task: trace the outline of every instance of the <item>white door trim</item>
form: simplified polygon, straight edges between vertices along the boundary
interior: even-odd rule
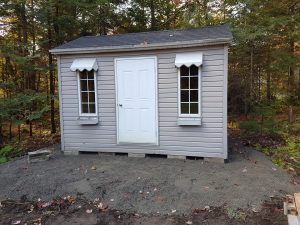
[[[158,80],[157,57],[155,56],[150,56],[138,57],[135,56],[131,57],[125,57],[115,58],[114,60],[114,64],[115,84],[115,98],[116,118],[117,139],[116,141],[118,145],[121,144],[125,144],[127,143],[120,143],[119,140],[119,116],[118,97],[118,82],[117,67],[117,63],[118,61],[127,60],[132,60],[149,59],[153,59],[154,61],[155,68],[154,69],[155,75],[154,73],[155,79],[155,115],[156,135],[156,143],[152,144],[143,144],[129,143],[126,144],[134,145],[159,145],[159,135],[158,116]]]

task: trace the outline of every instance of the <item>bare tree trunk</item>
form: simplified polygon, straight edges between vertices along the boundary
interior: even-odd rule
[[[266,89],[267,95],[267,100],[271,100],[271,78],[270,63],[270,53],[268,53],[267,64],[268,64],[267,67],[267,85],[266,83],[267,87],[266,86],[267,91]]]
[[[288,118],[288,122],[291,124],[294,122],[293,109],[291,105],[289,108]]]
[[[150,16],[151,24],[151,28],[152,32],[154,30],[156,30],[156,24],[155,13],[155,9],[154,0],[150,0],[150,12],[151,18]]]
[[[294,94],[293,91],[294,91],[295,75],[295,71],[293,63],[291,63],[293,64],[289,66],[288,77],[288,83],[289,89],[291,92],[293,97]],[[294,54],[295,43],[293,38],[291,38],[289,44],[289,50],[291,55],[295,55]]]
[[[32,58],[31,62],[34,67],[36,62],[35,56],[36,50],[36,37],[35,30],[34,13],[34,0],[31,0],[30,11],[31,9],[31,28],[32,44]],[[36,90],[36,72],[35,67],[33,71],[30,71],[30,89],[32,90]]]
[[[20,143],[21,139],[21,128],[19,124],[18,125],[18,140]]]
[[[208,14],[208,0],[204,0],[203,3],[203,7],[204,15],[205,25],[209,25]]]
[[[289,31],[290,29],[289,38],[289,51],[292,56],[294,56],[295,52],[295,41],[293,35],[295,29],[295,25],[294,22],[292,22],[288,25],[290,25]],[[295,66],[293,61],[289,67],[288,78],[288,84],[291,92],[293,92],[294,92],[295,73]],[[293,6],[289,7],[290,15],[294,15],[295,11],[295,5],[291,5]],[[292,95],[293,97],[294,93]]]
[[[2,121],[0,121],[0,149],[2,147],[3,143],[3,131],[2,126],[3,128]]]
[[[267,75],[267,100],[271,100],[271,74],[268,68]]]
[[[12,121],[10,121],[9,128],[9,140],[12,140]]]
[[[55,83],[53,67],[53,57],[51,53],[49,51],[48,55],[49,73],[50,94],[50,112],[51,128],[51,132],[52,134],[56,133],[55,114],[55,107],[54,103],[55,99]],[[48,18],[48,26],[47,30],[48,34],[48,49],[51,49],[53,44],[51,26],[51,21],[50,17],[51,12],[50,11],[47,20]]]
[[[29,136],[32,137],[33,135],[32,121],[29,121]]]
[[[41,74],[39,71],[38,73],[36,85],[36,91],[39,92],[40,90],[40,86]]]
[[[298,97],[298,100],[300,100],[300,68],[299,70],[298,83],[298,89],[297,93]]]
[[[250,55],[250,80],[249,93],[250,101],[252,102],[253,85],[253,79],[254,81],[253,76],[253,46],[252,44]]]
[[[261,99],[261,70],[259,66],[258,68],[258,95],[260,101]]]
[[[48,57],[49,59],[49,63],[50,71],[49,69],[50,78],[49,76],[50,84],[50,103],[51,121],[51,132],[52,134],[56,133],[55,115],[55,108],[54,104],[55,98],[54,100],[55,94],[55,84],[53,68],[53,59],[51,54],[49,53]]]

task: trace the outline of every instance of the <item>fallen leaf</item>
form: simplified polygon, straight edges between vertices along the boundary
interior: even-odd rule
[[[256,213],[259,212],[256,208],[252,208],[251,210]]]
[[[55,211],[47,211],[42,214],[47,215],[49,216],[55,213],[53,212]]]
[[[86,213],[90,214],[94,211],[92,209],[88,209],[87,208]]]
[[[108,208],[108,205],[104,203],[100,202],[97,207],[99,208],[97,209],[104,210]]]
[[[278,170],[274,167],[272,167],[273,172],[274,171],[276,171]]]
[[[51,205],[51,203],[49,202],[44,203],[42,204],[42,208],[45,208]]]
[[[94,165],[89,169],[94,170],[96,170],[97,169],[95,165]]]
[[[157,188],[154,188],[153,191],[157,191]]]
[[[205,206],[204,209],[206,210],[210,210],[210,206]]]
[[[187,220],[186,224],[190,225],[194,223],[192,221],[188,221]]]
[[[12,224],[15,225],[22,223],[21,222],[21,220],[15,220],[17,221],[13,221]]]
[[[148,194],[151,192],[148,192],[150,191],[146,192]]]
[[[171,212],[174,213],[176,212],[176,209],[172,209]]]
[[[113,200],[115,199],[110,199],[111,202],[115,201]]]
[[[31,205],[29,211],[28,209],[27,213],[31,213],[34,209],[34,207],[35,206]]]
[[[242,170],[243,173],[247,172],[247,169],[246,168]]]
[[[142,192],[144,191],[139,191],[140,194],[144,193]]]
[[[67,196],[67,201],[71,204],[75,203],[75,198],[71,196]]]

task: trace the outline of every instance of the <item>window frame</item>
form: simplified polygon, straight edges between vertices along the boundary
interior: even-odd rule
[[[77,82],[78,94],[79,112],[79,116],[83,116],[82,117],[86,116],[90,117],[94,117],[98,115],[98,103],[97,86],[97,72],[93,69],[94,78],[95,98],[95,113],[82,113],[82,109],[81,92],[81,87],[80,76],[80,72],[84,72],[82,71],[77,70]]]
[[[177,66],[177,70],[178,76],[177,74],[178,82],[178,117],[181,118],[201,118],[201,82],[201,66],[194,66],[198,67],[198,114],[182,114],[181,111],[181,78],[180,80],[181,74],[180,70],[181,68],[183,66],[185,66],[185,65],[182,65],[182,66],[178,67]],[[192,65],[188,67],[186,66],[190,70],[190,68]]]

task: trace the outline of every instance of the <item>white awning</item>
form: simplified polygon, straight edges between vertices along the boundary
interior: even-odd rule
[[[175,65],[176,67],[180,67],[184,65],[188,67],[190,67],[192,65],[198,66],[198,67],[202,65],[202,62],[203,56],[202,52],[190,52],[186,53],[182,53],[176,54]]]
[[[85,70],[89,71],[93,70],[97,71],[98,70],[98,66],[96,60],[96,58],[83,58],[79,59],[75,59],[72,64],[70,68],[71,71],[75,71],[77,70],[81,71]]]

